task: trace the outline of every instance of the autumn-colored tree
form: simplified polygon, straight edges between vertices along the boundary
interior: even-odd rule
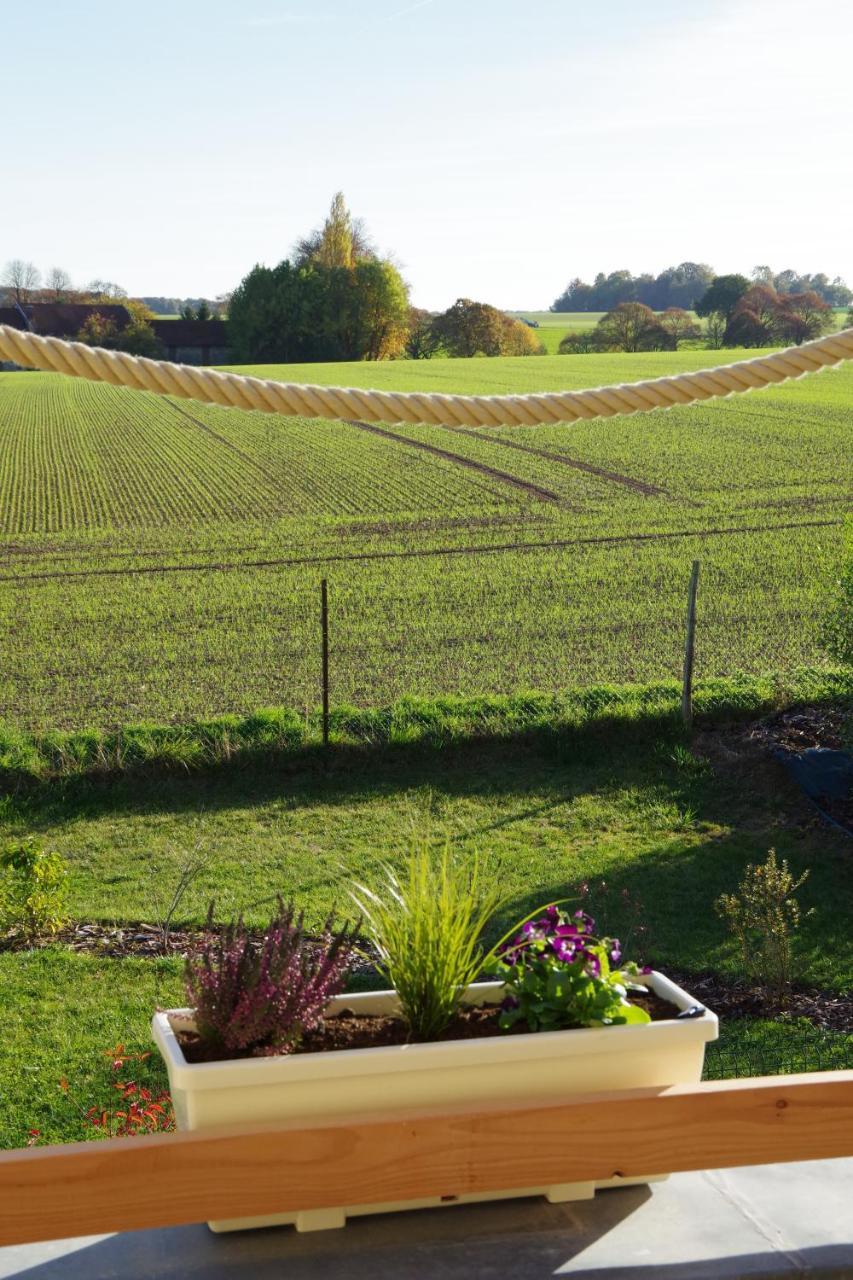
[[[545,354],[545,348],[533,329],[522,321],[502,313],[501,355],[510,356],[524,356]]]
[[[330,268],[339,267],[350,269],[356,262],[366,259],[375,259],[377,256],[361,218],[353,218],[346,204],[343,192],[337,192],[333,198],[328,215],[322,227],[316,229],[297,242],[294,256],[296,265],[311,263]]]
[[[433,320],[432,330],[440,348],[449,356],[457,357],[541,354],[544,349],[533,331],[522,322],[508,316],[491,305],[461,298],[446,311]]]
[[[130,318],[128,324],[122,329],[110,318],[97,311],[90,313],[77,334],[77,340],[88,345],[124,351],[134,355],[157,358],[163,354],[163,346],[157,338],[150,322],[155,316],[141,301],[127,299],[122,304]]]
[[[663,330],[668,334],[671,341],[671,349],[677,350],[681,342],[701,337],[701,330],[689,312],[681,308],[671,307],[662,312],[658,318],[658,322]]]
[[[501,354],[502,328],[501,314],[495,307],[461,297],[443,313],[436,317],[433,323],[433,329],[442,350],[449,356],[468,357],[477,355],[496,356]]]
[[[762,284],[753,286],[744,293],[734,309],[725,333],[726,344],[753,347],[768,346],[778,342],[796,344],[818,337],[832,323],[832,308],[815,292],[810,290],[799,293],[779,293],[771,286]]]
[[[815,292],[811,290],[803,292],[782,294],[776,312],[775,335],[779,340],[797,345],[817,338],[830,327],[833,317],[832,308]]]
[[[116,348],[117,327],[115,321],[96,311],[89,314],[77,334],[75,339],[90,346],[112,349]]]
[[[164,348],[154,332],[151,322],[155,317],[152,311],[142,302],[132,299],[127,299],[122,303],[130,315],[130,323],[117,334],[116,347],[131,354],[157,359],[163,354]]]
[[[634,352],[666,349],[671,346],[671,337],[663,328],[658,318],[650,308],[641,303],[627,302],[619,305],[599,320],[594,332],[598,350],[604,350]]]
[[[408,289],[398,271],[390,262],[365,259],[356,263],[348,274],[350,279],[349,305],[345,313],[345,325],[348,331],[347,358],[374,360],[393,358],[403,354],[407,337],[409,310]]]
[[[724,338],[725,344],[729,346],[760,347],[772,345],[776,326],[779,298],[772,286],[764,284],[756,284],[747,289],[739,299],[730,315]]]

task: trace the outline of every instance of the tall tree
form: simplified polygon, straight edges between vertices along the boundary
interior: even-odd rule
[[[618,305],[598,322],[595,332],[598,349],[631,352],[665,349],[672,344],[670,337],[662,327],[657,317],[649,307],[637,302],[627,302]]]
[[[296,245],[294,259],[297,266],[312,262],[322,266],[351,268],[358,260],[375,259],[377,255],[361,218],[353,218],[347,206],[342,192],[337,192],[334,197],[324,224],[299,240]]]
[[[657,319],[662,329],[670,336],[672,349],[677,350],[681,342],[701,337],[701,330],[687,310],[677,307],[669,307]]]
[[[746,293],[750,286],[748,279],[741,274],[731,274],[716,277],[696,304],[695,309],[699,316],[706,317],[715,312],[729,319],[741,297]]]
[[[45,280],[45,289],[50,301],[57,303],[68,301],[73,291],[71,277],[65,270],[55,265],[49,271]]]
[[[40,282],[40,273],[33,263],[19,259],[11,259],[5,266],[2,283],[11,298],[21,307],[29,302],[32,294],[38,287]]]

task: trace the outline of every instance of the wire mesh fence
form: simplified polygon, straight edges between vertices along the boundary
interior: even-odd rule
[[[428,558],[287,567],[201,567],[195,572],[84,574],[6,582],[0,588],[0,647],[0,717],[31,729],[89,726],[105,728],[137,719],[175,722],[278,705],[301,711],[320,707],[324,689],[320,583],[327,577],[329,609],[328,688],[331,705],[379,706],[404,697],[471,696],[679,679],[683,668],[691,552],[683,551],[666,559],[642,546],[602,549],[579,558],[572,548],[533,553],[511,549],[500,555],[433,555]],[[702,561],[696,624],[695,678],[825,665],[820,630],[825,607],[820,584],[788,558],[753,549],[749,558]]]
[[[707,1045],[703,1079],[712,1080],[839,1070],[853,1070],[853,1034],[828,1031],[803,1021],[794,1024],[764,1023],[722,1025],[722,1039]]]

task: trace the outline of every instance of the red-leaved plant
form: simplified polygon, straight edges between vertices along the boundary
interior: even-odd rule
[[[170,1093],[161,1089],[149,1089],[137,1079],[117,1079],[110,1082],[109,1089],[119,1096],[110,1100],[117,1105],[99,1103],[88,1106],[75,1097],[68,1080],[63,1077],[59,1082],[59,1089],[79,1112],[84,1126],[98,1131],[100,1137],[134,1136],[146,1133],[172,1132],[177,1127]],[[130,1053],[120,1044],[102,1054],[109,1063],[111,1073],[116,1076],[132,1064],[144,1064],[150,1056],[150,1052]],[[41,1145],[42,1131],[34,1128],[28,1131],[26,1147]]]
[[[307,937],[301,912],[297,917],[295,907],[278,899],[278,910],[258,942],[249,934],[242,917],[214,932],[212,904],[208,916],[208,930],[215,935],[187,959],[185,982],[188,998],[195,1011],[196,1030],[203,1043],[233,1053],[286,1052],[297,1044],[304,1032],[317,1027],[327,1002],[342,990],[351,965],[356,933],[346,924],[336,930],[332,916],[326,921],[320,939]]]

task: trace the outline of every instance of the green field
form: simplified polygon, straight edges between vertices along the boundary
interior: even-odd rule
[[[517,319],[524,319],[537,323],[536,334],[548,355],[556,355],[562,338],[568,333],[593,328],[606,312],[585,312],[557,313],[549,311],[536,311],[526,312],[514,311],[507,313]]]
[[[382,436],[353,424],[242,413],[40,374],[0,374],[0,628],[5,639],[0,682],[0,717],[28,728],[107,726],[138,719],[170,721],[278,704],[302,710],[319,704],[319,580],[328,578],[331,602],[333,704],[375,705],[405,695],[474,694],[640,681],[677,675],[680,668],[686,583],[693,558],[702,560],[698,672],[710,676],[820,663],[819,627],[838,560],[853,471],[848,441],[853,371],[842,369],[767,392],[661,414],[563,426],[464,431],[433,427],[392,427]],[[299,381],[487,392],[596,385],[702,366],[709,353],[270,367],[251,371]]]

